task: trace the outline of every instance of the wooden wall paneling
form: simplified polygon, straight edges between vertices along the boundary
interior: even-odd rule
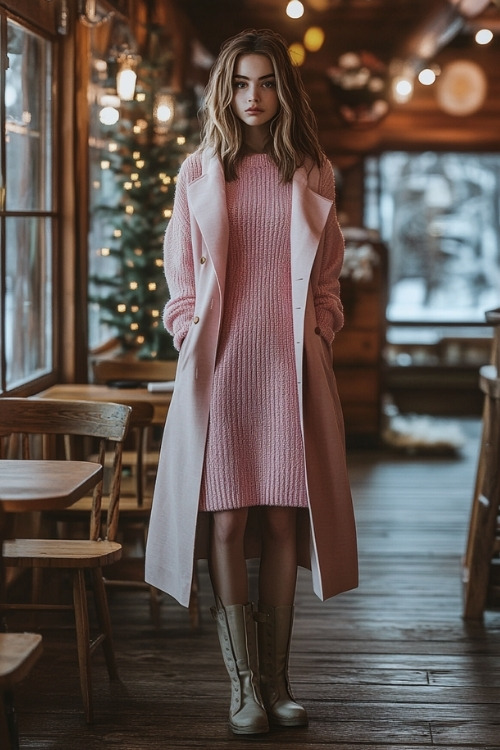
[[[88,187],[88,123],[89,113],[87,91],[90,39],[90,30],[76,21],[72,26],[72,33],[60,39],[59,52],[59,107],[60,129],[59,152],[60,156],[58,180],[61,221],[59,235],[59,312],[58,339],[60,343],[58,363],[58,382],[85,380],[87,371],[87,279]]]
[[[54,2],[47,2],[47,0],[0,0],[0,6],[6,9],[14,16],[24,20],[30,23],[34,26],[44,31],[54,35],[57,33],[57,4]]]

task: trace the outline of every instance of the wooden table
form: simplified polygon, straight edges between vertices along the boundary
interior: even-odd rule
[[[0,507],[6,512],[36,511],[60,509],[70,506],[94,488],[102,476],[102,466],[94,462],[82,461],[50,460],[19,460],[1,459],[0,464]]]
[[[110,402],[128,405],[134,402],[146,401],[154,406],[153,424],[163,426],[165,421],[172,396],[172,392],[152,392],[143,387],[133,388],[121,388],[98,384],[57,384],[38,394],[34,397],[39,398],[65,399]]]

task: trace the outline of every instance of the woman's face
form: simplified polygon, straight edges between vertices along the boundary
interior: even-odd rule
[[[233,74],[233,94],[231,104],[232,110],[245,126],[254,127],[268,125],[279,110],[279,103],[273,66],[270,59],[265,54],[242,54],[237,58]]]

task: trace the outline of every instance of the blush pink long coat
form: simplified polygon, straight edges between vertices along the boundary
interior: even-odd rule
[[[223,170],[219,160],[204,153],[202,176],[187,185],[187,204],[190,221],[190,248],[171,248],[168,229],[165,240],[166,252],[185,253],[194,266],[196,289],[193,295],[192,322],[180,351],[174,392],[166,423],[160,455],[146,550],[146,581],[188,606],[195,558],[208,557],[208,514],[198,511],[211,390],[222,311],[229,235]],[[331,346],[318,333],[318,324],[314,303],[314,292],[318,287],[325,253],[333,257],[331,287],[339,292],[337,281],[343,258],[343,240],[336,218],[333,196],[322,196],[316,193],[320,170],[303,167],[296,171],[292,184],[291,247],[293,322],[296,345],[295,353],[308,492],[309,508],[298,512],[298,564],[311,569],[314,592],[323,600],[358,585],[357,547],[354,516],[345,458],[343,419],[333,371]],[[250,514],[246,544],[247,557],[259,556],[258,532]]]

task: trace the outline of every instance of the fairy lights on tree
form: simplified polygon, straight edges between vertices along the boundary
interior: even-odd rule
[[[136,68],[137,80],[134,98],[130,101],[120,101],[119,118],[111,116],[102,126],[102,152],[99,178],[93,181],[97,194],[93,204],[93,220],[99,223],[104,243],[96,251],[91,278],[91,301],[97,306],[100,322],[108,326],[124,352],[131,351],[140,359],[169,359],[177,356],[170,335],[165,331],[162,320],[162,311],[168,296],[163,270],[163,236],[172,211],[177,173],[183,160],[197,145],[199,138],[194,95],[174,96],[162,86],[164,66],[141,60]]]

